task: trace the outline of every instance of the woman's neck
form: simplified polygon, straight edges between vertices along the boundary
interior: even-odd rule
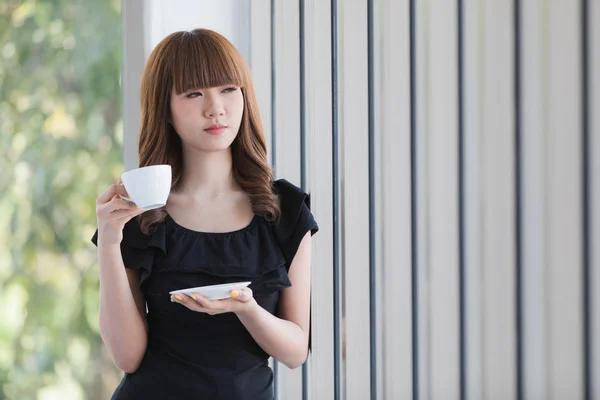
[[[188,149],[184,149],[183,154],[183,169],[181,178],[178,184],[178,191],[196,195],[200,195],[217,196],[222,193],[227,192],[236,191],[240,189],[233,176],[231,148],[229,148],[223,151],[213,152],[204,152]]]

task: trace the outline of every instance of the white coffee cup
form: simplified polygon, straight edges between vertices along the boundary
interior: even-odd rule
[[[124,186],[130,198],[122,197],[126,200],[134,202],[140,208],[147,211],[165,206],[170,192],[172,180],[171,165],[154,165],[135,169],[125,172],[121,177]]]

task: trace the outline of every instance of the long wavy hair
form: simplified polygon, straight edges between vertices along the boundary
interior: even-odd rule
[[[170,122],[170,100],[173,88],[179,94],[193,89],[232,85],[240,87],[244,100],[243,115],[239,131],[231,146],[234,178],[250,198],[254,214],[259,215],[272,222],[278,221],[281,213],[279,199],[272,189],[273,173],[267,161],[267,149],[253,84],[249,69],[237,49],[223,36],[211,30],[197,29],[190,31],[175,32],[163,39],[152,52],[147,62],[142,76],[141,89],[141,125],[139,137],[139,167],[162,164],[169,164],[172,168],[172,188],[177,186],[182,175],[183,161],[181,140]],[[166,207],[144,213],[138,217],[142,231],[147,234],[153,232],[157,224],[165,220],[167,214]]]

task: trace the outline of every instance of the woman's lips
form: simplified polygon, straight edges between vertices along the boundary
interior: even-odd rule
[[[205,129],[205,131],[212,135],[219,135],[223,133],[226,129],[226,127],[212,127],[214,128],[209,128]]]

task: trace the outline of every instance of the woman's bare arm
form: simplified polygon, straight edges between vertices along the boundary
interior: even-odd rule
[[[99,246],[98,253],[100,268],[100,307],[99,320],[101,336],[116,366],[125,372],[131,373],[137,370],[145,353],[147,342],[147,330],[145,300],[140,288],[140,272],[124,268],[119,246]]]
[[[109,187],[98,199],[96,203],[96,208],[98,223],[98,235],[97,239],[100,283],[100,304],[99,321],[101,337],[106,345],[116,366],[126,372],[133,372],[138,368],[145,353],[147,342],[147,331],[145,305],[144,297],[140,289],[140,272],[136,271],[125,269],[121,252],[120,244],[123,239],[123,227],[130,220],[143,212],[133,204],[124,200],[119,197],[128,195],[123,186],[117,184]]]
[[[289,270],[289,276],[292,286],[281,291],[279,303],[279,318],[271,314],[255,303],[251,306],[236,313],[241,321],[257,343],[270,355],[283,363],[290,368],[300,367],[306,360],[308,353],[309,330],[310,324],[310,274],[312,249],[311,242],[311,235],[309,231],[303,239]]]

